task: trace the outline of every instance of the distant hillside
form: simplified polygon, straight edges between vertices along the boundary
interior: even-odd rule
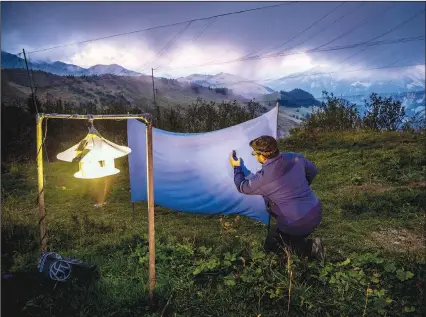
[[[121,76],[138,76],[142,73],[134,72],[116,64],[108,65],[95,65],[88,68],[83,68],[78,66],[57,61],[51,63],[43,61],[30,61],[28,63],[28,67],[33,70],[39,70],[51,73],[57,75],[72,75],[77,76],[111,74]],[[18,68],[24,68],[26,67],[24,59],[13,54],[2,51],[1,54],[1,69]]]
[[[150,76],[121,76],[111,75],[72,77],[74,76],[60,76],[41,71],[33,71],[33,78],[37,91],[37,96],[41,99],[61,99],[76,103],[74,104],[92,102],[100,106],[105,102],[118,101],[136,105],[152,104],[152,82]],[[156,95],[158,104],[162,106],[173,105],[188,105],[198,98],[215,101],[228,100],[234,100],[245,101],[245,98],[229,93],[218,92],[209,88],[182,83],[172,79],[155,78]],[[4,69],[2,73],[1,81],[2,95],[2,100],[6,105],[11,103],[15,100],[26,98],[30,95],[27,73],[24,69]]]
[[[314,98],[311,94],[301,89],[294,89],[288,92],[284,91],[276,92],[258,97],[256,100],[266,105],[269,104],[274,104],[279,101],[280,106],[292,108],[307,107],[312,107],[319,106],[320,102]]]
[[[247,98],[255,98],[269,93],[274,92],[274,90],[266,86],[258,84],[241,77],[231,74],[222,72],[215,75],[193,74],[185,77],[181,77],[177,79],[180,82],[193,83],[207,87],[218,88],[226,88],[232,90],[236,94],[243,96]]]

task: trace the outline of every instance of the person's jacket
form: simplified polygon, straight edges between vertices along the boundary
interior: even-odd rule
[[[321,203],[309,186],[317,174],[317,169],[315,165],[300,154],[291,152],[280,153],[277,157],[268,160],[263,164],[262,169],[248,179],[244,176],[243,166],[238,166],[234,168],[234,181],[238,191],[244,194],[251,195],[262,195],[269,206],[269,210],[276,218],[278,229],[285,233],[297,235],[305,235],[311,233],[320,222],[322,217],[321,210]]]

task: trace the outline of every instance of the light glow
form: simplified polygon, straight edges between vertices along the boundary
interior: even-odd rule
[[[117,174],[121,171],[115,168],[114,159],[107,159],[102,161],[97,161],[79,162],[79,171],[74,174],[74,177],[82,179],[91,179],[100,178]]]
[[[62,152],[57,155],[57,159],[69,162],[79,162],[79,170],[74,175],[74,177],[82,179],[94,179],[117,174],[121,171],[115,168],[114,159],[120,157],[124,156],[130,153],[131,149],[125,146],[121,146],[103,138],[93,126],[89,130],[88,134],[82,141],[63,152]]]

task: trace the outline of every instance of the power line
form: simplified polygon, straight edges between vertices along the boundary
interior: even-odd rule
[[[394,31],[409,22],[411,21],[413,16],[408,19],[397,25],[389,30],[382,33],[377,36],[374,37],[367,42],[370,42],[376,40],[393,32]],[[347,58],[346,58],[338,63],[341,65],[342,65],[350,59],[369,48],[367,47],[363,49],[362,49],[354,54],[353,54]],[[385,9],[386,12],[392,5],[392,4]],[[343,68],[344,70],[344,67],[340,67],[340,72]],[[419,14],[415,14],[414,17],[417,17],[418,15]],[[321,46],[317,48],[320,48],[325,45],[323,45]],[[329,43],[325,44],[326,45],[331,43]]]
[[[341,61],[338,62],[338,64],[343,65],[338,69],[341,70],[345,69],[344,65],[343,63],[357,55],[365,50],[370,48],[371,47],[367,47],[365,48],[364,48],[360,51],[356,52],[356,54],[352,54],[349,58],[346,58]],[[383,56],[381,55],[379,54],[375,56],[369,64],[365,65],[364,66],[364,67],[368,67],[373,65],[376,62],[380,60],[383,60]],[[389,54],[389,56],[394,56],[395,50],[392,50],[392,54]],[[383,55],[389,52],[390,51],[384,50],[384,54]],[[383,52],[383,50],[382,50],[378,53]]]
[[[319,49],[345,36],[346,36],[358,28],[362,26],[368,22],[372,17],[369,19],[368,19],[361,24],[347,31],[335,38],[328,42],[316,47],[315,49]],[[324,28],[315,34],[314,35],[314,36],[318,34],[338,21],[343,18],[346,14],[345,14],[339,18],[340,19],[335,20]],[[293,49],[299,45],[302,44],[308,40],[312,38],[312,36],[303,42],[298,44],[297,46],[293,46],[292,50]],[[389,5],[384,11],[386,11],[390,7],[393,5]],[[307,75],[309,80],[312,76],[313,75]],[[367,48],[360,50],[362,51],[366,49]],[[286,52],[290,50],[288,50],[283,51]]]
[[[335,11],[340,7],[346,3],[344,2],[343,2],[337,6],[320,18],[303,30],[298,33],[290,39],[283,43],[278,46],[271,48],[264,53],[262,54],[266,54],[268,53],[284,46],[314,26],[320,22],[328,16]],[[246,58],[252,55],[256,54],[262,50],[263,49],[261,49],[246,55],[241,58]]]
[[[424,9],[423,11],[419,12],[416,14],[415,14],[406,20],[387,31],[369,40],[372,41],[391,33],[402,26],[412,21],[413,20],[422,13],[426,12],[425,11]],[[350,56],[348,59],[349,59],[356,55],[365,50],[365,49],[355,53],[355,54]],[[347,61],[346,59],[345,61]]]
[[[386,32],[370,40],[371,41],[373,41],[379,38],[391,33],[402,26],[410,22],[419,16],[419,15],[424,13],[425,11],[425,9],[411,16],[410,17]]]
[[[391,33],[402,26],[410,22],[415,18],[425,11],[425,10],[422,11],[412,16],[408,19],[399,24],[387,31],[369,40],[369,41],[373,41],[379,38]],[[365,48],[351,55],[347,58],[341,61],[340,64],[347,61],[355,56],[368,49],[370,47],[365,47]]]
[[[226,85],[228,86],[234,86],[241,83],[247,83],[266,82],[281,79],[279,80],[284,80],[288,79],[301,77],[308,76],[312,77],[318,75],[328,75],[336,73],[348,73],[355,72],[363,70],[376,70],[390,68],[404,68],[416,66],[424,66],[424,64],[407,64],[409,65],[393,66],[389,67],[385,66],[372,68],[362,68],[354,70],[344,71],[339,70],[337,71],[321,73],[314,73],[310,75],[304,74],[305,73],[299,74],[290,75],[283,77],[280,76],[276,77],[264,79],[246,80],[239,81]],[[48,88],[64,86],[70,83],[64,83],[62,84],[54,84],[42,87],[38,87],[44,89]],[[424,35],[419,37],[411,38],[406,38],[413,40],[413,39],[420,40],[424,40]],[[391,44],[388,40],[387,42],[375,45]],[[398,41],[399,44],[402,41]],[[306,71],[307,72],[310,70]]]
[[[73,43],[65,44],[47,48],[32,51],[27,53],[33,53],[45,51],[60,48],[92,42],[121,36],[126,35],[159,29],[168,27],[175,26],[192,22],[207,20],[214,18],[222,17],[232,15],[261,10],[297,3],[300,1],[293,1],[291,2],[286,2],[278,4],[273,5],[254,8],[230,12],[225,13],[201,18],[197,18],[185,21],[174,23],[157,26],[147,28],[133,31],[116,34],[98,38],[91,39]]]
[[[167,69],[180,69],[198,67],[216,65],[226,64],[245,61],[248,60],[255,60],[285,56],[297,55],[301,54],[321,52],[334,51],[347,49],[365,46],[372,46],[390,44],[408,42],[415,41],[424,40],[424,36],[419,36],[417,37],[399,38],[399,39],[375,42],[371,42],[371,40],[353,44],[332,47],[328,48],[318,49],[315,48],[304,51],[285,53],[279,53],[271,55],[263,56],[256,56],[250,57],[243,59],[230,60],[221,62],[208,63],[191,65],[178,67],[170,67]]]
[[[370,21],[373,17],[377,16],[377,14],[375,14],[375,15],[364,21],[362,24],[355,27],[347,31],[330,41],[321,45],[316,47],[315,49],[320,49],[325,46],[345,36],[346,36],[352,32],[356,29],[364,25]],[[383,33],[367,41],[367,43],[384,36],[395,30],[403,25],[404,24],[401,24],[396,26],[390,30]],[[364,48],[339,62],[340,65],[342,65],[350,59],[362,52],[368,49],[369,48],[368,46]],[[379,11],[379,13],[383,13],[387,11],[394,4],[391,4],[383,10]],[[340,72],[343,72],[344,66],[341,66],[339,69]],[[309,75],[308,80],[313,76],[314,75]]]
[[[382,14],[391,8],[394,4],[393,2],[392,4],[388,6],[383,10],[381,10],[369,18],[368,18],[363,22],[338,36],[328,42],[321,45],[322,46],[317,47],[318,49],[323,47],[334,42],[339,39],[351,33],[357,29],[363,26],[369,22],[375,17],[379,14]]]
[[[328,45],[337,40],[346,36],[351,33],[355,30],[369,22],[372,18],[376,16],[378,14],[375,14],[375,15],[369,18],[362,23],[363,24],[358,25],[343,33],[331,40],[321,45],[316,47],[315,49],[320,49],[323,47]],[[339,62],[340,65],[344,65],[342,63],[347,60],[351,58],[361,52],[367,49],[368,47],[365,48],[360,50],[359,52],[352,55],[348,58],[343,60],[344,61]],[[382,13],[388,10],[393,4],[391,4],[391,5],[385,8],[385,10],[382,10],[378,13]],[[312,76],[311,74],[308,78],[308,81]],[[340,67],[340,71],[342,68],[343,67]]]
[[[258,82],[266,82],[276,80],[283,80],[296,78],[308,76],[324,75],[328,75],[336,73],[348,73],[361,71],[366,70],[376,70],[392,68],[405,68],[417,66],[424,66],[424,64],[409,64],[407,65],[396,66],[390,65],[392,66],[386,66],[371,68],[362,68],[354,70],[344,71],[336,71],[319,73],[315,73],[310,75],[302,74],[289,75],[284,77],[275,77],[266,79],[248,80],[240,81],[229,84],[226,86],[233,86],[237,84],[243,83]]]
[[[148,62],[140,69],[135,72],[138,72],[144,70],[146,67],[147,66],[152,63],[166,51],[171,47],[174,43],[189,27],[192,23],[193,22],[188,22],[172,39],[168,42],[152,60]]]
[[[185,67],[178,67],[181,68],[189,68],[193,67],[204,66],[224,64],[236,62],[241,61],[259,59],[276,57],[281,56],[285,56],[299,54],[321,51],[325,51],[320,49],[322,45],[309,50],[304,52],[286,53],[289,49],[283,52],[279,52],[274,54],[266,55],[265,54],[243,58],[220,62],[213,64],[207,63],[199,65],[192,65]],[[423,10],[413,15],[408,19],[399,24],[387,31],[363,43],[365,44],[369,42],[373,41],[390,33],[408,23],[421,14],[426,10]],[[306,40],[291,48],[292,49],[301,44],[307,41]],[[325,28],[316,33],[315,35],[319,34]],[[333,21],[335,22],[325,27],[328,27],[335,23],[337,20]],[[346,15],[346,14],[337,19],[339,20],[341,18]],[[311,36],[309,39],[313,38]]]
[[[289,49],[285,50],[286,53],[287,52],[301,45],[302,44],[306,43],[306,42],[319,34],[339,21],[344,18],[347,14],[353,11],[353,10],[351,10],[342,15],[338,18],[334,20],[331,24],[327,25],[319,31],[300,43],[294,46]],[[364,3],[360,3],[354,10],[355,10],[364,5],[366,4]],[[280,53],[284,52],[284,51],[277,52]]]
[[[204,33],[206,29],[210,27],[216,20],[217,18],[215,17],[208,21],[207,23],[200,32],[193,37],[187,44],[188,45],[192,44],[192,43]],[[168,65],[176,58],[181,54],[183,50],[181,50],[170,60],[169,61],[166,66]],[[158,69],[162,67],[163,67],[164,63],[163,65],[158,66],[154,69]]]
[[[335,41],[336,40],[348,35],[350,33],[359,27],[365,25],[372,18],[378,14],[375,14],[375,15],[365,21],[360,25],[348,31],[328,42],[322,45],[315,48],[319,49]],[[341,66],[338,71],[342,71],[345,67],[344,68],[344,63],[360,53],[368,49],[370,47],[366,47],[339,62]],[[389,30],[373,38],[368,41],[369,42],[389,34]],[[378,13],[383,13],[387,11],[394,4],[391,4],[383,10]],[[391,29],[391,32],[402,26],[403,25],[399,25]],[[308,80],[312,77],[312,76],[313,75],[309,76]]]

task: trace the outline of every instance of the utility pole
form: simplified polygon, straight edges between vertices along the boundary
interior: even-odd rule
[[[47,237],[46,220],[45,222],[46,214],[44,198],[44,185],[43,168],[42,149],[43,145],[42,136],[42,125],[43,115],[39,115],[38,106],[37,106],[34,92],[33,85],[30,74],[27,60],[25,51],[23,48],[23,53],[26,66],[27,73],[29,80],[32,97],[34,105],[36,112],[36,135],[37,153],[37,157],[38,191],[39,217],[40,237],[41,251],[46,253],[47,249]]]
[[[28,64],[26,56],[25,50],[23,49],[24,60],[26,65],[26,68],[31,90],[33,103],[36,111],[37,115],[39,114],[39,110],[36,102],[35,91],[33,85],[34,87],[32,80],[29,70]],[[46,146],[44,142],[43,141],[43,146],[46,154],[46,158],[49,163],[49,161]],[[37,149],[37,151],[40,151],[40,149]]]
[[[155,122],[157,126],[158,126],[160,119],[161,115],[159,106],[157,105],[156,98],[156,91],[154,83],[154,70],[152,67],[152,79],[153,97],[153,102],[156,113],[156,120]]]
[[[25,51],[23,48],[23,53],[26,66],[27,74],[29,79],[30,87],[32,95],[32,97],[35,109],[37,114],[39,113],[37,104],[36,103],[35,95],[33,87],[33,85],[29,71],[28,63],[27,60]]]
[[[153,94],[153,98],[154,106],[156,106],[156,97],[155,93],[154,78],[154,70],[152,67],[152,82]]]

